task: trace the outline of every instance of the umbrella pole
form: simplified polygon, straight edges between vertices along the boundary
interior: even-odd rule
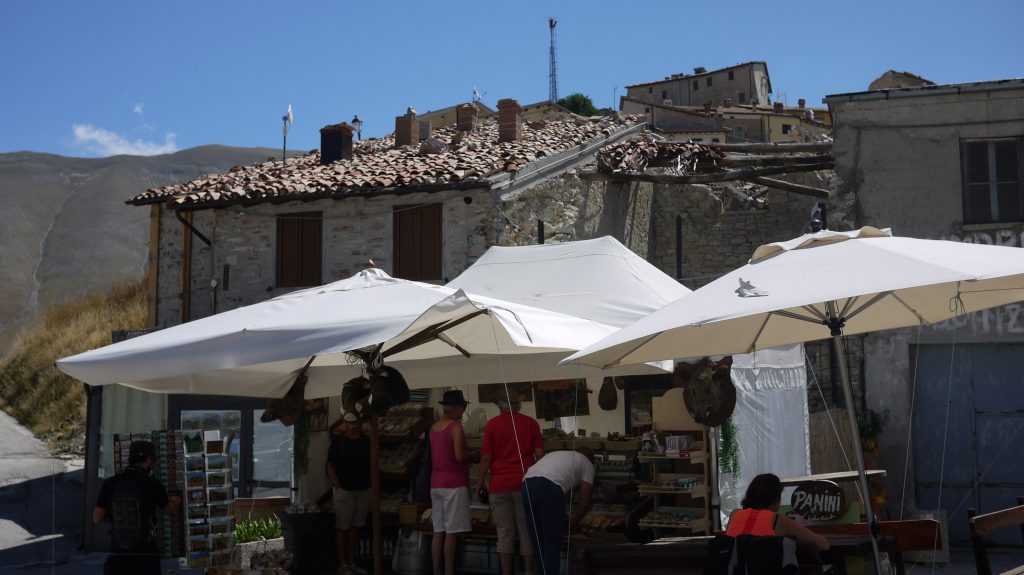
[[[878,541],[879,529],[871,504],[870,493],[865,472],[865,467],[852,395],[841,329],[841,320],[832,320],[830,324],[837,357],[838,370],[840,374],[849,425],[853,443],[853,449],[857,466],[861,493],[871,542],[876,574],[882,574],[881,560]]]
[[[374,575],[382,575],[383,570],[380,484],[380,475],[379,468],[380,454],[378,424],[378,416],[372,415],[370,420],[371,466],[372,521],[372,543],[373,571]]]

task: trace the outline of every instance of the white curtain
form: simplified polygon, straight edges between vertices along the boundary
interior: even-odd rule
[[[114,433],[146,433],[167,427],[167,396],[163,394],[145,392],[115,384],[103,387],[101,418],[100,426],[101,442],[100,478],[107,477],[113,474],[114,467],[112,450]]]
[[[732,510],[738,508],[749,483],[756,476],[763,473],[773,473],[783,478],[810,474],[809,429],[806,370],[802,343],[755,352],[751,354],[733,355],[731,377],[737,391],[737,403],[732,418],[736,427],[739,450],[739,477],[722,473],[718,478],[723,525]],[[785,503],[788,494],[782,496]]]

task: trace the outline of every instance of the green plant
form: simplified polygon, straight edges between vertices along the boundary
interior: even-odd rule
[[[859,433],[862,439],[876,439],[880,434],[883,428],[883,420],[880,414],[870,409],[857,412],[857,421]]]
[[[574,93],[558,100],[557,103],[567,109],[576,114],[583,116],[594,116],[600,114],[589,97],[581,93]]]
[[[719,460],[722,473],[730,474],[738,478],[740,471],[738,435],[738,429],[735,424],[732,416],[721,425],[720,430]]]
[[[295,425],[293,440],[294,444],[293,457],[293,469],[296,476],[301,476],[305,474],[309,465],[309,459],[308,454],[309,440],[307,416],[304,412]]]
[[[279,538],[283,536],[282,524],[278,517],[275,515],[269,518],[259,519],[252,519],[240,521],[236,526],[234,532],[235,543],[245,543]]]

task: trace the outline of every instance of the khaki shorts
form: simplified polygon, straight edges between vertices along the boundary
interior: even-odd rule
[[[471,531],[470,507],[468,487],[460,487],[456,488],[431,488],[432,520],[434,532],[458,533]]]
[[[510,492],[490,493],[489,500],[493,520],[497,533],[497,549],[499,553],[510,554],[514,553],[514,543],[517,532],[520,542],[520,554],[524,556],[531,556],[533,551],[526,525],[521,493],[519,490]]]
[[[332,502],[335,515],[335,528],[341,530],[347,530],[354,527],[358,528],[365,527],[371,499],[371,490],[349,490],[334,488],[332,492]]]

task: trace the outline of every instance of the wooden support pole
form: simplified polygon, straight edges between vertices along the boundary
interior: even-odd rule
[[[796,156],[758,155],[738,155],[730,154],[719,160],[715,160],[722,165],[734,167],[774,166],[795,165],[828,162],[832,162],[834,157],[830,154],[802,155]]]
[[[695,184],[742,180],[750,181],[752,178],[789,173],[825,170],[834,168],[834,162],[826,162],[781,166],[752,168],[703,174],[690,174],[686,175],[672,174],[651,174],[643,172],[623,172],[611,174],[593,171],[583,171],[579,173],[579,178],[600,181],[612,181],[617,182],[640,181],[667,184]]]
[[[774,153],[772,154],[785,153],[808,152],[815,153],[831,153],[833,148],[833,143],[779,143],[775,144],[771,143],[713,143],[708,146],[721,151],[728,152],[761,153]]]
[[[764,177],[756,177],[746,181],[789,192],[819,198],[826,199],[830,197],[830,192],[824,189],[792,183],[780,180]]]

